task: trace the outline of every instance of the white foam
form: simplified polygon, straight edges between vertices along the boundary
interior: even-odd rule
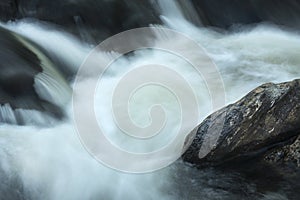
[[[175,199],[171,190],[176,190],[172,184],[168,169],[164,171],[146,175],[132,175],[120,173],[100,165],[84,150],[80,143],[70,119],[62,124],[47,128],[4,126],[0,127],[1,163],[3,168],[13,167],[6,172],[20,176],[24,189],[29,197],[37,199],[73,199]],[[299,35],[273,27],[263,25],[256,28],[231,34],[225,33],[220,33],[204,28],[198,28],[185,21],[179,11],[175,9],[170,15],[166,13],[164,17],[167,26],[187,34],[192,38],[204,46],[217,65],[224,80],[229,102],[235,101],[249,91],[262,83],[270,81],[285,81],[300,77],[299,65],[300,39]],[[8,25],[11,29],[25,35],[38,43],[58,54],[77,69],[78,64],[84,60],[88,48],[69,35],[58,31],[51,31],[37,23],[16,22]],[[131,59],[121,59],[115,64],[121,66],[114,69],[104,81],[104,88],[99,92],[109,97],[114,82],[129,68],[150,60],[168,65],[172,64],[177,69],[182,71],[183,75],[188,79],[198,92],[198,96],[203,102],[203,109],[209,108],[210,101],[205,94],[205,86],[197,79],[193,79],[193,72],[186,63],[173,56],[159,52],[146,51],[138,52]],[[133,117],[137,122],[145,125],[150,121],[144,120],[145,113],[140,110],[144,108],[148,108],[150,103],[156,99],[170,101],[169,107],[173,107],[174,101],[162,91],[153,95],[153,88],[148,88],[145,93],[152,94],[148,100],[142,100],[137,96],[138,105],[131,109]],[[117,134],[114,130],[113,119],[107,115],[111,112],[105,106],[109,104],[108,100],[100,98],[102,104],[98,107],[96,106],[98,118],[105,121],[104,126],[112,134],[111,139],[118,139]],[[59,84],[42,85],[48,81],[46,74],[37,76],[37,83],[40,96],[55,102],[57,96],[43,91],[53,91]],[[15,121],[9,106],[0,107],[1,115],[6,121]],[[88,78],[95,78],[92,71],[86,73],[82,81],[82,87],[88,87]],[[180,40],[166,45],[178,45],[184,47]],[[171,119],[170,127],[176,127],[176,119]],[[176,22],[167,16],[176,16],[181,17]],[[178,114],[176,109],[171,110],[170,116]],[[203,113],[203,119],[210,111],[206,109]],[[186,180],[194,177],[182,177],[179,179]],[[66,111],[71,114],[70,107],[66,107]],[[155,141],[146,148],[150,148]],[[202,185],[196,187],[201,190]],[[125,140],[120,139],[119,143]]]

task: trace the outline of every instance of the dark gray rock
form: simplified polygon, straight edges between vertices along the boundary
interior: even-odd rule
[[[123,0],[63,0],[65,1],[57,0],[16,0],[18,5],[17,18],[34,18],[56,24],[60,26],[64,29],[81,37],[85,40],[91,40],[87,42],[97,43],[110,36],[129,29],[147,26],[150,24],[155,24],[160,22],[159,15],[151,2],[147,0],[142,1],[138,0],[129,0],[131,1]]]
[[[283,25],[294,28],[299,29],[300,27],[300,2],[296,0],[284,0],[286,1],[278,0],[224,0],[192,0],[192,1],[202,20],[205,25],[214,26],[222,28],[227,28],[233,25],[238,24],[249,24],[263,22],[271,22],[279,25]]]
[[[17,0],[1,0],[0,3],[0,20],[6,21],[10,20],[15,19],[18,13],[18,11]]]
[[[23,18],[33,18],[53,23],[91,43],[97,43],[105,39],[110,36],[129,29],[147,26],[150,24],[161,24],[160,14],[161,14],[158,4],[156,0],[66,0],[54,0],[50,1],[46,0],[4,0],[0,2],[0,20],[5,21]],[[250,24],[264,22],[271,22],[280,25],[300,29],[300,3],[296,0],[288,0],[284,1],[280,0],[216,0],[177,0],[187,18],[196,25],[200,25],[199,18],[204,25],[222,28],[228,28],[237,24]]]
[[[161,24],[160,13],[156,0],[63,0],[54,0],[50,1],[46,0],[4,0],[0,2],[0,20],[4,21],[25,18],[35,18],[56,24],[60,26],[64,29],[81,37],[85,40],[96,43],[112,35],[129,29],[146,26],[150,24]],[[198,25],[199,23],[192,20],[199,17],[204,25],[222,28],[228,28],[237,24],[250,24],[264,22],[271,22],[280,25],[300,29],[300,3],[296,0],[288,0],[284,1],[280,0],[217,0],[177,0],[183,11],[188,19]],[[199,16],[189,16],[191,6]]]
[[[217,165],[223,164],[232,161],[240,161],[260,156],[269,151],[277,147],[281,147],[291,143],[300,132],[300,80],[295,80],[291,82],[277,84],[269,83],[263,85],[255,89],[239,101],[224,108],[214,113],[204,120],[189,136],[186,142],[187,150],[182,157],[186,162],[192,163],[198,166]],[[196,137],[192,137],[196,131]]]
[[[285,164],[292,164],[295,166],[300,167],[300,136],[298,136],[295,140],[294,137],[291,141],[291,144],[284,145],[281,147],[280,147],[273,149],[265,154],[264,156],[264,160],[269,163],[274,164],[280,165]]]

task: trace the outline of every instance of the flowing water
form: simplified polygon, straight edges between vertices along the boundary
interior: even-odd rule
[[[243,176],[236,172],[212,169],[198,170],[179,161],[164,169],[148,174],[130,174],[122,173],[101,165],[89,155],[81,144],[76,132],[72,117],[72,109],[70,97],[70,89],[73,85],[74,75],[67,80],[43,57],[44,64],[43,73],[38,74],[35,79],[35,88],[40,98],[49,100],[54,104],[63,108],[67,114],[66,120],[58,121],[36,111],[26,110],[19,110],[24,119],[29,119],[25,126],[2,124],[0,128],[0,199],[47,199],[51,200],[100,199],[286,199],[295,197],[293,192],[296,186],[284,180],[280,181],[276,180],[268,186]],[[231,103],[243,96],[252,89],[266,82],[276,82],[289,81],[300,76],[299,66],[300,62],[300,35],[269,24],[262,24],[250,27],[239,27],[235,30],[228,32],[198,27],[189,22],[181,7],[173,1],[166,1],[160,0],[160,8],[164,14],[161,17],[165,27],[174,29],[187,35],[205,48],[208,54],[216,64],[223,79],[226,93],[226,103]],[[167,137],[146,141],[140,145],[132,145],[117,129],[107,107],[112,89],[121,76],[136,65],[154,62],[171,66],[178,71],[188,80],[201,104],[199,106],[200,111],[199,122],[212,112],[209,93],[202,79],[194,76],[193,68],[185,61],[178,57],[162,51],[154,50],[141,50],[128,57],[122,57],[116,61],[103,79],[103,85],[98,88],[97,104],[95,107],[98,120],[104,122],[104,128],[118,145],[141,152],[151,150],[164,144],[171,138]],[[51,56],[56,58],[66,65],[71,75],[75,73],[93,46],[81,42],[72,36],[47,24],[36,21],[23,20],[15,22],[10,22],[2,26],[28,38],[44,48]],[[133,119],[142,125],[146,125],[150,123],[147,117],[147,108],[157,102],[161,102],[167,110],[168,121],[164,134],[176,130],[179,118],[178,104],[175,97],[166,91],[154,87],[150,87],[135,96],[136,105],[129,105]],[[9,105],[2,105],[0,109],[0,118],[5,122],[12,122],[16,120],[12,110]],[[175,41],[170,38],[162,38],[158,35],[157,42],[163,42],[167,45],[185,47],[183,41]],[[90,78],[95,78],[92,71],[86,73],[81,83],[82,87],[88,89],[88,82]],[[51,126],[38,126],[47,123],[51,122]],[[187,47],[186,52],[194,54]],[[98,53],[105,59],[106,54]],[[150,97],[145,99],[145,94]]]

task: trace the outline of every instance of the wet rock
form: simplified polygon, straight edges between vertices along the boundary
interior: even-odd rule
[[[80,37],[88,42],[97,43],[110,36],[129,29],[147,26],[150,24],[155,24],[160,22],[159,14],[156,13],[156,10],[150,1],[130,0],[132,1],[122,0],[63,0],[65,1],[55,0],[50,1],[46,0],[17,0],[18,4],[18,18],[34,18],[56,24],[62,27],[66,30]]]
[[[202,20],[205,25],[214,26],[222,28],[227,28],[233,25],[238,24],[249,24],[263,22],[271,22],[280,25],[284,25],[290,27],[300,29],[300,5],[299,1],[295,0],[288,0],[284,1],[278,0],[242,0],[244,1],[236,0],[192,0],[192,1]]]
[[[66,1],[54,0],[50,1],[44,0],[4,0],[0,2],[0,20],[6,21],[23,18],[34,18],[53,23],[58,25],[80,37],[85,40],[96,43],[112,35],[128,29],[147,26],[150,24],[161,24],[159,7],[156,0],[133,0],[129,1],[123,0],[64,0]],[[237,24],[250,24],[264,22],[269,22],[294,28],[300,29],[300,3],[296,0],[288,0],[284,1],[278,0],[242,0],[193,0],[189,1],[183,0],[177,0],[183,11],[187,19],[197,25],[215,26],[221,28],[228,28]]]
[[[217,165],[223,164],[232,161],[241,161],[261,156],[265,153],[277,147],[281,147],[290,143],[292,139],[299,135],[300,131],[300,80],[293,81],[279,84],[267,83],[255,89],[239,101],[224,108],[214,113],[204,120],[187,138],[186,142],[187,150],[182,157],[187,162],[195,164],[198,166]],[[193,137],[194,133],[197,136]]]
[[[17,5],[17,1],[15,0],[1,0],[0,3],[0,20],[6,21],[14,19],[17,17],[18,9]]]
[[[273,149],[265,154],[264,156],[264,160],[269,163],[274,164],[281,164],[279,165],[286,164],[291,164],[295,166],[300,167],[300,136],[296,137],[291,140],[291,144],[284,145],[284,146]]]

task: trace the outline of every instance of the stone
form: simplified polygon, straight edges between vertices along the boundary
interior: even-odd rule
[[[272,83],[265,84],[253,90],[243,98],[235,103],[227,106],[206,118],[186,139],[186,151],[182,157],[184,161],[200,166],[205,166],[210,165],[215,166],[232,161],[241,161],[252,158],[261,156],[265,153],[277,147],[281,147],[288,143],[300,133],[300,80],[295,80],[290,82],[276,84]]]

